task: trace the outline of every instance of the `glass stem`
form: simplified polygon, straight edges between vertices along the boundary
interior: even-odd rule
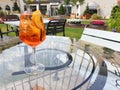
[[[33,47],[33,64],[36,65],[36,52],[35,54],[36,50],[35,52],[35,47]]]

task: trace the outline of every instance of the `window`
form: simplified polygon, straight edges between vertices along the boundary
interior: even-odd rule
[[[47,7],[48,6],[44,5],[45,6],[41,5],[41,12],[42,14],[46,14],[47,8]]]
[[[10,10],[10,9],[9,5],[6,5],[5,8],[5,10]]]

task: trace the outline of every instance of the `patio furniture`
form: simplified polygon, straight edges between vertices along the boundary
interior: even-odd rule
[[[19,27],[20,20],[19,22],[19,20],[17,21],[5,21],[4,24],[8,24],[7,25]],[[48,19],[44,18],[43,21],[45,25],[47,25],[49,21]]]
[[[3,34],[4,34],[1,30],[0,28],[0,36],[2,40],[3,38]],[[6,32],[5,33],[6,35]]]
[[[94,76],[94,74],[95,70],[99,71],[99,70],[96,66],[97,61],[94,59],[92,57],[87,51],[87,47],[84,48],[86,49],[82,49],[74,43],[72,43],[71,39],[67,37],[55,36],[47,36],[45,41],[36,48],[37,52],[36,53],[37,63],[43,63],[45,66],[45,71],[41,73],[39,73],[35,75],[31,75],[25,74],[24,70],[25,64],[31,64],[32,62],[30,59],[31,51],[32,49],[28,46],[27,46],[23,43],[3,51],[1,55],[0,61],[0,70],[1,74],[0,75],[2,78],[0,78],[0,89],[2,90],[6,89],[5,90],[30,90],[30,88],[37,84],[39,86],[45,89],[46,90],[75,90],[79,89],[84,90],[88,89],[94,82],[98,73],[97,71],[95,74]]]
[[[19,19],[18,15],[7,15],[6,17],[6,21],[18,21]]]
[[[14,32],[16,33],[16,36],[18,36],[18,27],[14,26],[13,26],[6,24],[6,27],[7,29],[5,33],[8,35],[9,33]],[[7,15],[6,17],[6,21],[19,21],[19,17],[16,15]]]
[[[98,45],[109,48],[116,51],[120,52],[120,33],[118,33],[107,31],[97,29],[91,28],[90,28],[86,26],[84,29],[84,31],[80,39],[88,42],[93,43],[97,45]]]
[[[0,41],[8,40],[9,38],[10,37],[6,36],[3,37],[4,34],[8,34],[6,32],[2,32],[1,28],[0,30]]]
[[[120,52],[120,33],[113,32],[107,31],[96,29],[90,28],[86,26],[84,29],[83,33],[80,39],[81,40],[87,42],[87,44],[92,45],[96,45],[102,48],[100,49],[103,49],[104,53],[103,51],[104,55],[108,55],[110,57],[111,55],[111,58],[107,58],[107,57],[103,60],[101,60],[101,66],[104,61],[104,65],[105,64],[101,71],[104,72],[102,75],[103,76],[98,76],[98,79],[97,77],[96,82],[87,90],[97,90],[95,89],[99,88],[99,90],[102,90],[104,87],[104,89],[106,88],[107,89],[108,87],[113,85],[111,88],[115,89],[116,87],[113,86],[116,85],[117,85],[117,82],[113,82],[114,79],[114,81],[118,78],[120,78],[120,65],[119,67],[120,63],[118,58],[118,60],[114,60],[114,57],[116,56],[112,56],[112,53],[116,52]],[[97,52],[96,50],[96,54],[99,54],[101,53],[97,53]],[[104,71],[107,71],[107,72],[106,74]],[[106,69],[105,67],[107,67],[107,70]],[[103,55],[100,56],[103,57]],[[98,58],[100,58],[99,55]],[[97,58],[97,55],[96,56]]]
[[[47,26],[46,31],[47,29],[46,34],[49,35],[56,35],[58,33],[62,32],[64,37],[65,35],[65,27],[66,19],[52,19],[54,20],[50,20]]]

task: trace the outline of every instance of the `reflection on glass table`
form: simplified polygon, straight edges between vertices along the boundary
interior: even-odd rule
[[[37,84],[46,90],[80,90],[78,89],[84,90],[88,89],[89,90],[93,90],[97,89],[102,90],[102,89],[107,90],[107,89],[109,85],[112,87],[108,80],[109,80],[108,75],[108,74],[105,62],[102,63],[102,67],[100,66],[98,62],[94,56],[88,53],[89,48],[88,48],[87,44],[84,49],[81,49],[74,41],[67,37],[53,36],[47,36],[46,40],[40,45],[36,48],[37,52],[36,54],[37,58],[37,63],[41,63],[45,64],[45,71],[42,73],[34,75],[29,75],[24,73],[24,67],[28,65],[28,66],[32,64],[31,58],[30,55],[32,53],[32,49],[24,44],[25,43],[20,44],[5,50],[0,54],[0,70],[1,74],[0,75],[3,78],[0,78],[0,90],[30,90],[30,89],[37,81]],[[119,90],[119,86],[115,86],[114,90]],[[99,83],[102,82],[102,84]]]

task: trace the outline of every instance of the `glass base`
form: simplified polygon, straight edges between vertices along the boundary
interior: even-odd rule
[[[29,67],[25,67],[24,72],[25,70],[26,74],[38,74],[44,71],[45,70],[45,66],[42,64],[37,64],[33,65]]]

